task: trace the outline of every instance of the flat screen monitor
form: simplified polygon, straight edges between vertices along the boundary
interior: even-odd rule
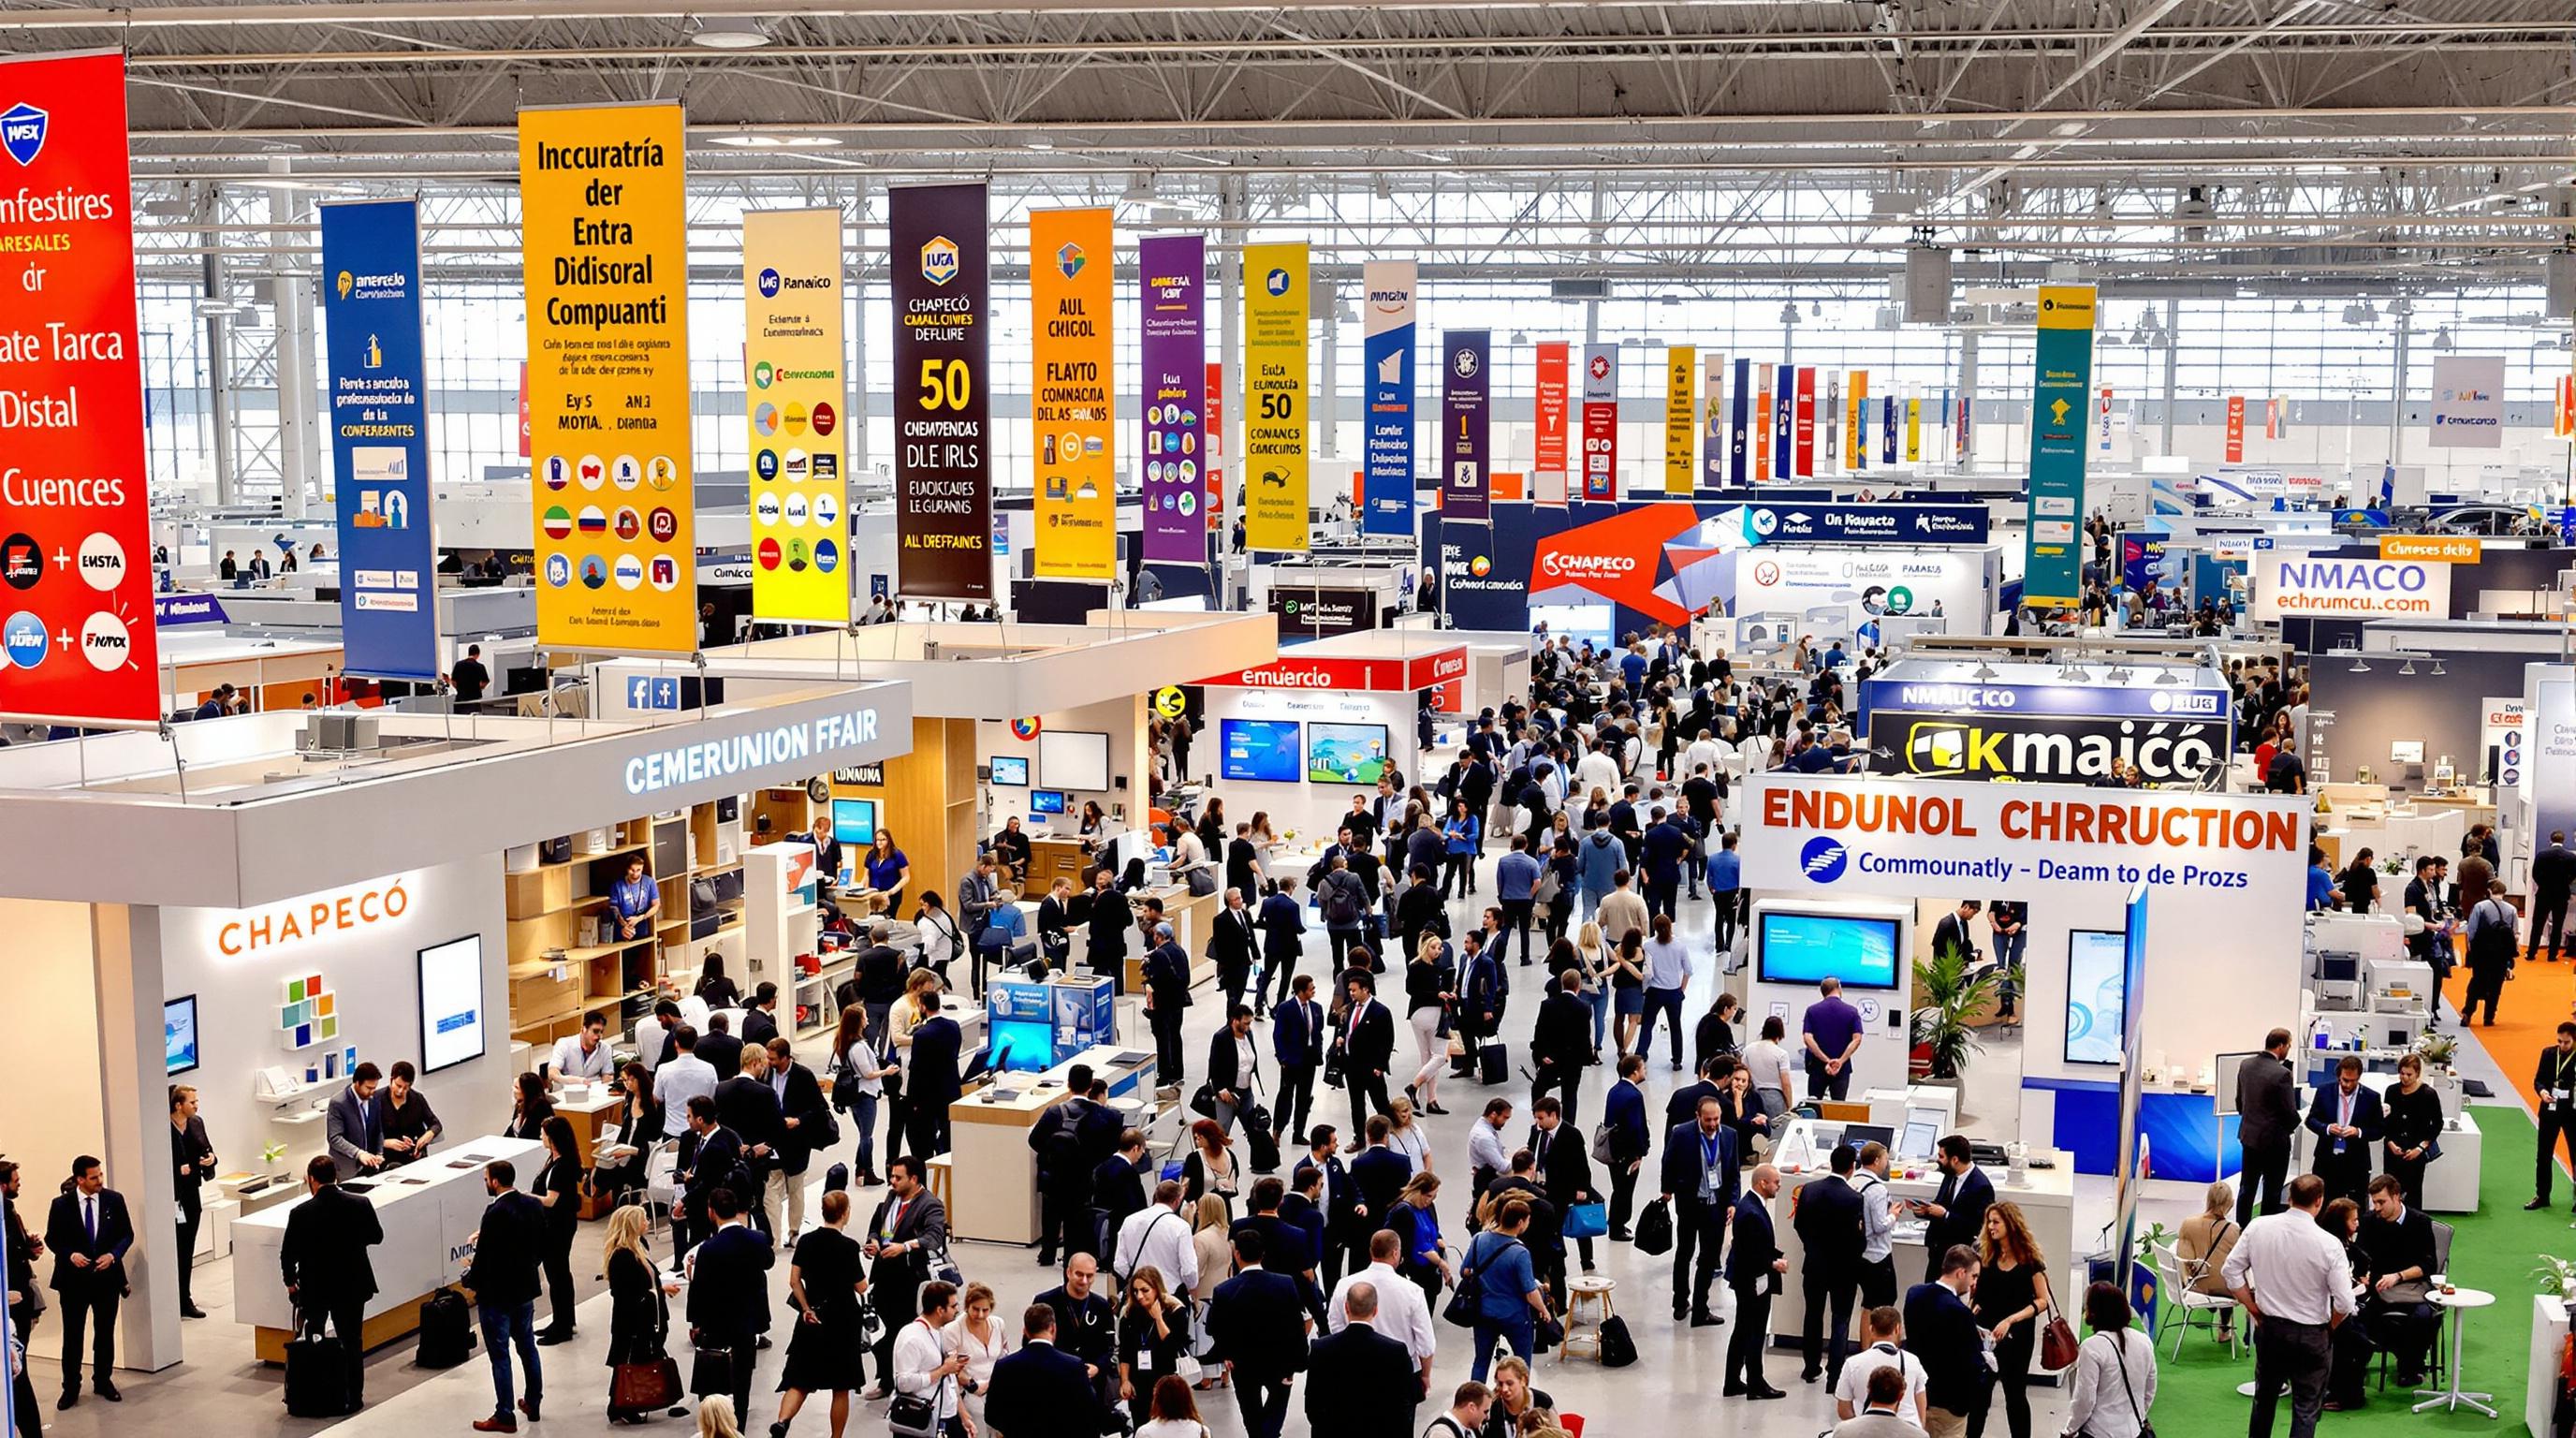
[[[1856,1148],[1875,1142],[1885,1146],[1894,1146],[1895,1132],[1891,1126],[1860,1123],[1845,1124],[1842,1130],[1841,1142]]]
[[[877,800],[838,798],[832,801],[832,819],[835,839],[844,844],[872,844],[877,828]]]
[[[486,1049],[481,935],[475,934],[417,951],[423,1074],[429,1074],[482,1057]]]
[[[165,1054],[165,1074],[178,1075],[199,1068],[201,1061],[199,1042],[197,998],[193,995],[164,1001]]]
[[[1891,918],[1767,911],[1761,915],[1756,939],[1757,975],[1763,982],[1811,986],[1831,976],[1850,989],[1895,990],[1899,985],[1898,921]]]
[[[1109,740],[1107,733],[1045,729],[1039,735],[1039,773],[1052,787],[1070,791],[1106,792],[1110,789]]]
[[[2068,967],[2068,1002],[2064,1044],[2065,1062],[2117,1066],[2123,1063],[2126,988],[2125,935],[2122,931],[2075,930],[2070,933]]]
[[[1042,1071],[1053,1066],[1053,1030],[1050,1020],[1040,1018],[995,1021],[989,1024],[988,1068],[996,1070],[1015,1071]]]
[[[1061,790],[1036,789],[1031,791],[1029,808],[1032,815],[1061,816],[1067,812],[1067,795]]]
[[[990,764],[991,782],[997,786],[1026,787],[1030,782],[1027,756],[995,756]]]
[[[2420,764],[2424,762],[2424,743],[2421,739],[2411,740],[2396,740],[2391,742],[2391,762],[2398,764]]]
[[[1219,726],[1221,774],[1226,780],[1295,783],[1299,777],[1301,726],[1297,721],[1222,719]]]
[[[1355,785],[1373,785],[1389,771],[1388,728],[1383,725],[1316,722],[1310,726],[1308,745],[1308,779],[1313,782]]]
[[[1942,1125],[1937,1111],[1929,1116],[1919,1116],[1919,1111],[1909,1110],[1908,1117],[1898,1143],[1896,1157],[1906,1160],[1930,1160],[1935,1156]]]

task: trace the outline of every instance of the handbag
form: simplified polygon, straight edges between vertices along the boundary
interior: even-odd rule
[[[682,1391],[682,1378],[677,1362],[666,1353],[649,1360],[617,1365],[613,1370],[610,1403],[614,1408],[635,1411],[667,1408],[679,1402]]]
[[[2074,1365],[2079,1357],[2079,1343],[2071,1327],[2057,1309],[2051,1307],[2041,1332],[2040,1357],[2043,1367],[2052,1371],[2063,1370]]]
[[[1606,1204],[1601,1202],[1573,1204],[1566,1210],[1562,1226],[1562,1236],[1568,1239],[1602,1238],[1608,1231]]]
[[[1561,1346],[1565,1337],[1564,1323],[1553,1317],[1544,1317],[1535,1322],[1533,1333],[1533,1351],[1541,1352]]]
[[[938,1438],[939,1426],[936,1407],[930,1400],[916,1395],[897,1393],[889,1404],[888,1419],[891,1433],[901,1438]]]
[[[734,1389],[732,1365],[734,1352],[728,1347],[701,1347],[694,1349],[689,1386],[690,1395],[701,1397],[732,1393]]]
[[[1659,1256],[1670,1251],[1676,1241],[1670,1200],[1660,1198],[1648,1206],[1638,1218],[1634,1232],[1633,1246],[1640,1252],[1652,1256]]]

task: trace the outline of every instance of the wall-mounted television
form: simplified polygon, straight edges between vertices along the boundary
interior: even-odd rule
[[[1061,816],[1067,812],[1067,795],[1061,790],[1033,789],[1031,793],[1029,810],[1032,815],[1051,816]]]
[[[1219,724],[1220,774],[1226,780],[1294,783],[1299,779],[1301,726],[1297,721],[1245,719],[1221,719]]]
[[[194,994],[164,1002],[165,1055],[165,1074],[173,1076],[194,1070],[201,1065],[198,1020],[198,1002]]]
[[[1388,741],[1389,731],[1385,725],[1316,722],[1310,726],[1308,740],[1308,777],[1311,782],[1372,786],[1389,771]]]
[[[1109,740],[1107,733],[1045,729],[1039,735],[1039,773],[1052,787],[1070,791],[1106,792],[1110,789]]]
[[[995,786],[1026,787],[1030,782],[1027,756],[994,756],[990,764],[991,781]]]
[[[1847,989],[1895,990],[1899,985],[1899,924],[1895,919],[1834,914],[1765,911],[1761,914],[1755,939],[1757,974],[1762,982],[1813,986],[1828,977],[1838,978]]]
[[[421,1070],[424,1076],[483,1056],[486,1050],[481,935],[475,934],[417,951],[419,1010],[423,1060]]]
[[[844,844],[871,844],[877,828],[877,805],[875,800],[837,798],[832,801],[832,820],[835,839]]]
[[[2126,1011],[2126,937],[2125,932],[2077,929],[2070,933],[2064,1057],[2066,1062],[2115,1066],[2122,1064]]]

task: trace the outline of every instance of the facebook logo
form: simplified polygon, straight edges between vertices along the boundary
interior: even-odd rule
[[[680,682],[678,678],[635,675],[628,678],[628,708],[638,710],[676,710],[680,708]]]

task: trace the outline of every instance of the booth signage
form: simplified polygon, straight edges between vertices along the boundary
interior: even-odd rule
[[[2085,444],[2097,294],[2092,286],[2043,286],[2040,291],[2034,358],[2034,389],[2031,414],[2025,572],[2025,602],[2071,604],[2081,599],[2086,448]]]
[[[2532,832],[2543,837],[2552,832],[2576,833],[2576,679],[2544,678],[2534,686],[2534,707],[2531,715],[2530,756],[2524,792],[2532,806]]]
[[[2505,360],[2501,355],[2439,355],[2434,360],[2428,442],[2434,448],[2494,449],[2503,447]]]
[[[1748,472],[1752,450],[1750,431],[1755,422],[1753,364],[1750,359],[1737,359],[1735,364],[1728,425],[1726,484],[1736,487],[1744,487],[1752,476]]]
[[[2318,557],[2306,552],[2274,550],[2258,557],[2254,618],[2262,622],[2294,617],[2442,616],[2448,614],[2452,566],[2447,563]]]
[[[1110,209],[1034,210],[1029,215],[1032,371],[1036,385],[1031,400],[1034,459],[1032,572],[1035,577],[1106,583],[1116,577],[1113,234]]]
[[[863,708],[656,750],[628,758],[622,771],[626,793],[640,797],[681,785],[728,778],[764,768],[822,760],[827,762],[835,751],[872,744],[878,739],[879,713],[875,708]]]
[[[1534,480],[1538,502],[1561,505],[1566,502],[1566,477],[1568,470],[1567,434],[1570,346],[1565,342],[1543,342],[1537,346],[1535,403]]]
[[[2378,544],[2379,559],[2390,561],[2419,561],[2444,564],[2475,564],[2482,558],[2482,540],[2473,536],[2436,536],[2390,535],[2380,537]]]
[[[990,474],[987,190],[981,183],[892,188],[888,196],[896,453],[897,597],[981,601],[993,598],[994,521]]]
[[[1843,421],[1843,449],[1848,467],[1856,471],[1867,469],[1867,454],[1862,433],[1868,393],[1868,371],[1852,370],[1846,391]]]
[[[2030,782],[2090,783],[2111,777],[2113,761],[2126,761],[2148,785],[2198,781],[2209,767],[2226,763],[2234,727],[2229,719],[2086,719],[2034,714],[1961,715],[1873,709],[1869,714],[1870,772]]]
[[[1378,596],[1372,589],[1274,585],[1269,591],[1267,607],[1276,617],[1281,640],[1309,640],[1334,637],[1379,627]]]
[[[1411,261],[1370,261],[1363,265],[1364,382],[1365,410],[1361,517],[1363,533],[1407,537],[1413,535],[1415,364],[1417,265]]]
[[[615,652],[692,653],[698,648],[687,304],[684,117],[679,104],[522,109],[518,121],[530,383],[538,639],[540,646]]]
[[[1815,472],[1814,462],[1817,422],[1817,394],[1816,371],[1811,367],[1801,367],[1796,371],[1795,448],[1796,475],[1800,477],[1811,477]]]
[[[845,420],[850,410],[844,365],[845,294],[841,211],[836,208],[746,211],[742,224],[753,560],[752,613],[757,620],[843,625],[851,619]]]
[[[1743,509],[1743,534],[1751,544],[1985,544],[1990,537],[1986,507],[1974,504],[1930,505],[1755,504]]]
[[[330,439],[336,479],[336,529],[341,579],[340,609],[346,674],[433,683],[441,673],[426,424],[418,210],[414,199],[329,204],[319,208]]]
[[[1704,392],[1701,398],[1702,423],[1700,472],[1703,484],[1712,490],[1726,486],[1728,464],[1726,392],[1725,383],[1728,362],[1723,354],[1711,353],[1706,362]]]
[[[1780,419],[1780,408],[1775,402],[1776,367],[1766,364],[1758,368],[1753,424],[1754,439],[1753,476],[1756,483],[1776,480],[1779,476],[1773,471],[1773,456],[1776,448],[1785,449],[1785,445],[1775,445]]]
[[[1697,368],[1696,346],[1672,346],[1667,353],[1664,423],[1664,472],[1666,492],[1685,499],[1694,493],[1696,464],[1694,445],[1696,422],[1695,388]]]
[[[1400,658],[1292,657],[1195,681],[1197,685],[1255,689],[1308,690],[1348,690],[1374,692],[1408,692],[1437,686],[1461,678],[1466,672],[1466,652],[1463,645]]]
[[[1436,450],[1442,480],[1441,502],[1445,512],[1459,519],[1489,519],[1491,506],[1490,441],[1491,336],[1489,330],[1458,330],[1444,333],[1441,440]],[[1411,534],[1409,508],[1405,533]]]
[[[210,912],[213,948],[227,957],[236,958],[268,953],[324,939],[368,932],[407,913],[411,900],[405,875],[299,898],[253,910]]]
[[[0,145],[8,156],[0,223],[0,289],[10,298],[0,330],[0,560],[0,713],[36,720],[150,722],[160,714],[137,307],[124,61],[117,53],[0,59]]]
[[[1209,457],[1210,422],[1204,342],[1205,239],[1202,235],[1150,236],[1140,240],[1140,337],[1145,411],[1143,442],[1143,559],[1150,563],[1204,564],[1208,526],[1199,479]]]
[[[154,597],[155,622],[160,628],[200,624],[226,624],[229,620],[217,596],[206,594],[179,594]]]
[[[2524,701],[2518,697],[2491,697],[2484,701],[2480,746],[2495,785],[2522,793],[2523,777],[2531,753],[2529,715]]]
[[[1881,413],[1881,440],[1883,461],[1891,467],[1898,460],[1898,399],[1894,394],[1883,397]]]
[[[1617,498],[1618,400],[1618,348],[1610,344],[1587,344],[1584,349],[1582,385],[1582,496],[1588,500],[1604,500]]]
[[[2103,686],[2027,685],[1966,682],[1950,683],[1872,679],[1860,684],[1860,710],[1874,715],[1883,710],[1912,710],[1949,714],[2009,714],[2088,718],[2226,718],[2233,713],[2229,694],[2223,690],[2152,686],[2133,688]]]
[[[1307,400],[1309,377],[1309,247],[1305,242],[1245,246],[1241,253],[1245,315],[1245,437],[1246,547],[1255,551],[1306,551],[1311,543]]]

